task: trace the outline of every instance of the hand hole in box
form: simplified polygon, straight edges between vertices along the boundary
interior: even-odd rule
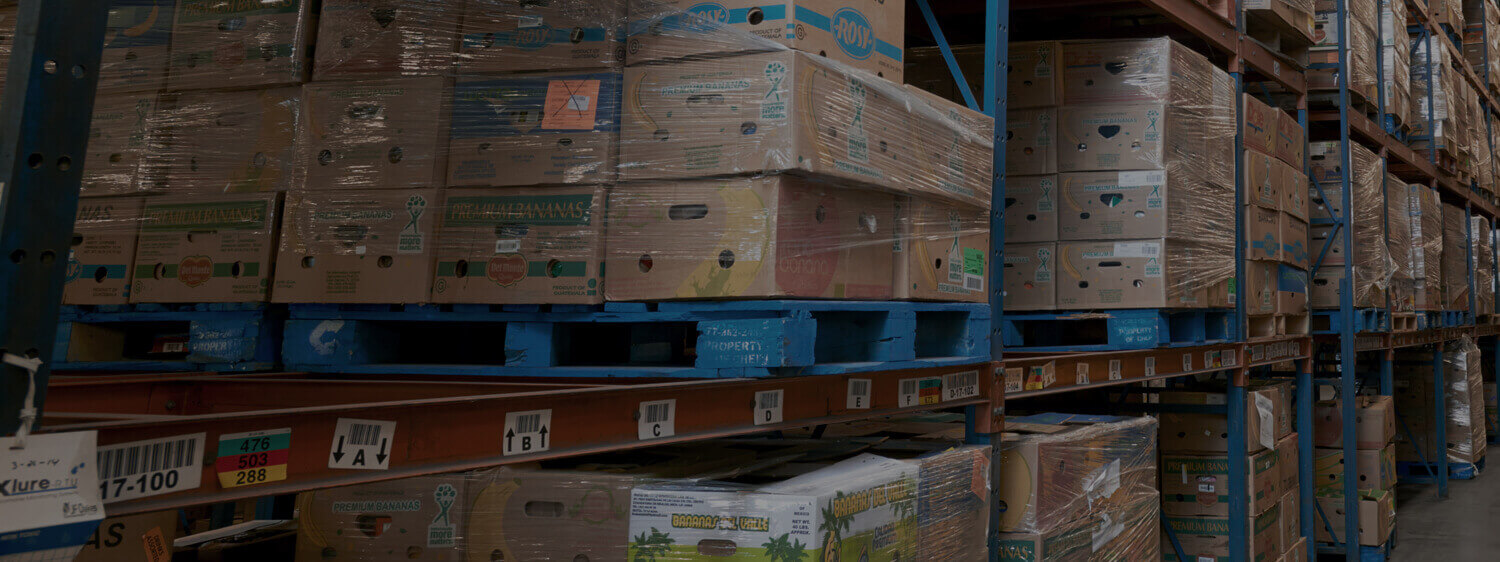
[[[395,164],[400,163],[404,156],[403,150],[400,146],[396,146],[389,149],[387,158],[390,163]]]
[[[528,517],[558,518],[563,516],[566,510],[565,506],[561,502],[539,501],[533,500],[525,503],[523,507],[524,514]]]
[[[826,221],[827,214],[827,210],[823,205],[819,205],[815,211],[815,221],[820,224]]]
[[[740,131],[742,135],[754,135],[758,130],[758,125],[754,122],[749,121],[741,123]]]
[[[1085,289],[1089,287],[1089,283],[1086,281],[1079,281],[1078,284],[1079,288]]]
[[[733,556],[737,550],[737,546],[733,541],[721,539],[703,539],[697,545],[697,550],[699,554],[704,556],[723,557]]]
[[[300,260],[300,264],[302,268],[306,269],[310,269],[316,266],[316,258],[313,256],[305,256]]]
[[[546,275],[550,278],[557,278],[562,276],[563,270],[563,265],[561,261],[554,259],[547,261],[546,268]]]
[[[108,268],[101,266],[95,269],[95,271],[93,276],[95,281],[99,283],[103,283],[107,279],[108,275]]]
[[[642,273],[646,273],[650,272],[655,262],[649,254],[643,254],[638,259],[638,268]]]
[[[394,260],[393,256],[386,255],[382,255],[377,260],[377,266],[381,268],[389,268],[393,266]]]
[[[321,165],[329,165],[333,160],[333,155],[331,150],[324,149],[319,152],[317,158],[317,162]]]
[[[750,25],[758,25],[764,21],[764,14],[762,8],[756,7],[750,10],[747,14],[747,20]]]
[[[240,278],[244,271],[243,261],[237,261],[231,264],[230,271],[231,277],[236,278]]]
[[[735,254],[730,250],[725,249],[719,254],[718,261],[719,266],[723,269],[729,269],[735,264]]]
[[[669,132],[665,129],[658,129],[652,134],[654,138],[659,141],[665,141],[669,140]]]
[[[585,37],[585,30],[581,27],[575,27],[571,32],[569,38],[570,42],[574,44],[581,43]]]

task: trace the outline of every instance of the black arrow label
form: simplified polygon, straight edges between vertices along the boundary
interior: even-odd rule
[[[540,438],[540,448],[547,448],[546,438],[548,431],[547,427],[544,424],[538,431]]]
[[[386,439],[382,439],[380,449],[376,456],[378,464],[384,464],[387,457],[386,450],[388,443],[388,438],[384,438]]]
[[[332,454],[335,462],[339,462],[344,455],[343,450],[344,440],[344,436],[340,435],[338,438],[336,450]]]
[[[514,438],[515,434],[513,430],[508,429],[505,435],[506,439],[506,443],[505,450],[514,450]]]

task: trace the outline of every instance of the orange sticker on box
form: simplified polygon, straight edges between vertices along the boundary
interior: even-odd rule
[[[595,126],[595,119],[598,106],[600,86],[600,80],[554,80],[549,82],[544,105],[544,113],[541,124],[543,129],[562,130],[592,130]]]
[[[149,562],[169,562],[171,559],[171,555],[160,527],[154,527],[142,536],[142,542],[145,553],[145,559]]]

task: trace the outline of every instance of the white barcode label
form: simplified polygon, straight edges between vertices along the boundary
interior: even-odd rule
[[[551,443],[551,420],[552,410],[545,410],[514,412],[507,412],[505,420],[505,432],[503,436],[502,455],[527,454],[548,451]]]
[[[899,407],[908,407],[937,404],[942,401],[942,379],[938,377],[929,377],[916,379],[903,379],[899,381]]]
[[[96,455],[101,499],[104,503],[109,503],[199,488],[201,484],[203,451],[206,438],[204,432],[158,439],[117,444],[98,447]]]
[[[1075,372],[1076,370],[1075,384],[1080,385],[1085,385],[1090,384],[1091,380],[1089,374],[1089,364],[1082,362],[1076,364]]]
[[[1218,355],[1218,351],[1205,351],[1203,353],[1204,365],[1205,369],[1211,368],[1219,366],[1217,361]]]
[[[1260,361],[1264,358],[1265,350],[1265,345],[1255,345],[1250,347],[1251,361],[1256,362]]]
[[[521,15],[517,23],[517,27],[522,29],[540,27],[545,24],[542,16],[532,15]]]
[[[984,291],[984,283],[983,276],[972,274],[965,274],[965,289],[971,291]]]
[[[328,460],[328,468],[343,469],[388,470],[396,424],[394,421],[339,418],[336,423]]]
[[[640,418],[638,422],[638,439],[647,440],[668,437],[675,435],[675,399],[668,399],[659,401],[641,402],[639,409]]]
[[[1112,359],[1109,363],[1109,380],[1114,381],[1120,380],[1123,378],[1122,373],[1122,362],[1118,359]]]
[[[1005,392],[1012,393],[1022,392],[1024,388],[1024,369],[1017,367],[1015,368],[1007,368],[1005,375]]]
[[[186,346],[185,342],[175,341],[177,342],[163,342],[161,352],[164,353],[182,353],[186,351]]]
[[[846,409],[870,409],[870,397],[871,379],[849,379],[846,400]]]
[[[755,394],[754,425],[762,425],[779,423],[783,422],[783,408],[782,401],[785,390],[780,389],[768,391],[760,391]]]
[[[574,111],[588,111],[591,105],[591,97],[583,95],[569,95],[567,103],[567,109]]]
[[[978,381],[980,373],[976,370],[943,375],[943,397],[944,401],[975,397],[979,395]]]
[[[1144,357],[1144,371],[1143,376],[1148,377],[1156,376],[1156,357]]]
[[[1222,363],[1224,367],[1236,366],[1237,360],[1237,353],[1233,350],[1224,350],[1221,355],[1222,359]]]
[[[1192,353],[1185,353],[1182,357],[1182,369],[1184,372],[1193,371]]]
[[[495,245],[494,254],[520,253],[521,241],[516,239],[506,239],[504,240],[497,240]]]

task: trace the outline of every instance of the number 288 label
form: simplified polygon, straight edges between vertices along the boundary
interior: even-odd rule
[[[222,435],[219,440],[216,468],[221,486],[227,488],[262,484],[267,482],[285,480],[287,476],[287,465],[289,457],[291,428]]]

